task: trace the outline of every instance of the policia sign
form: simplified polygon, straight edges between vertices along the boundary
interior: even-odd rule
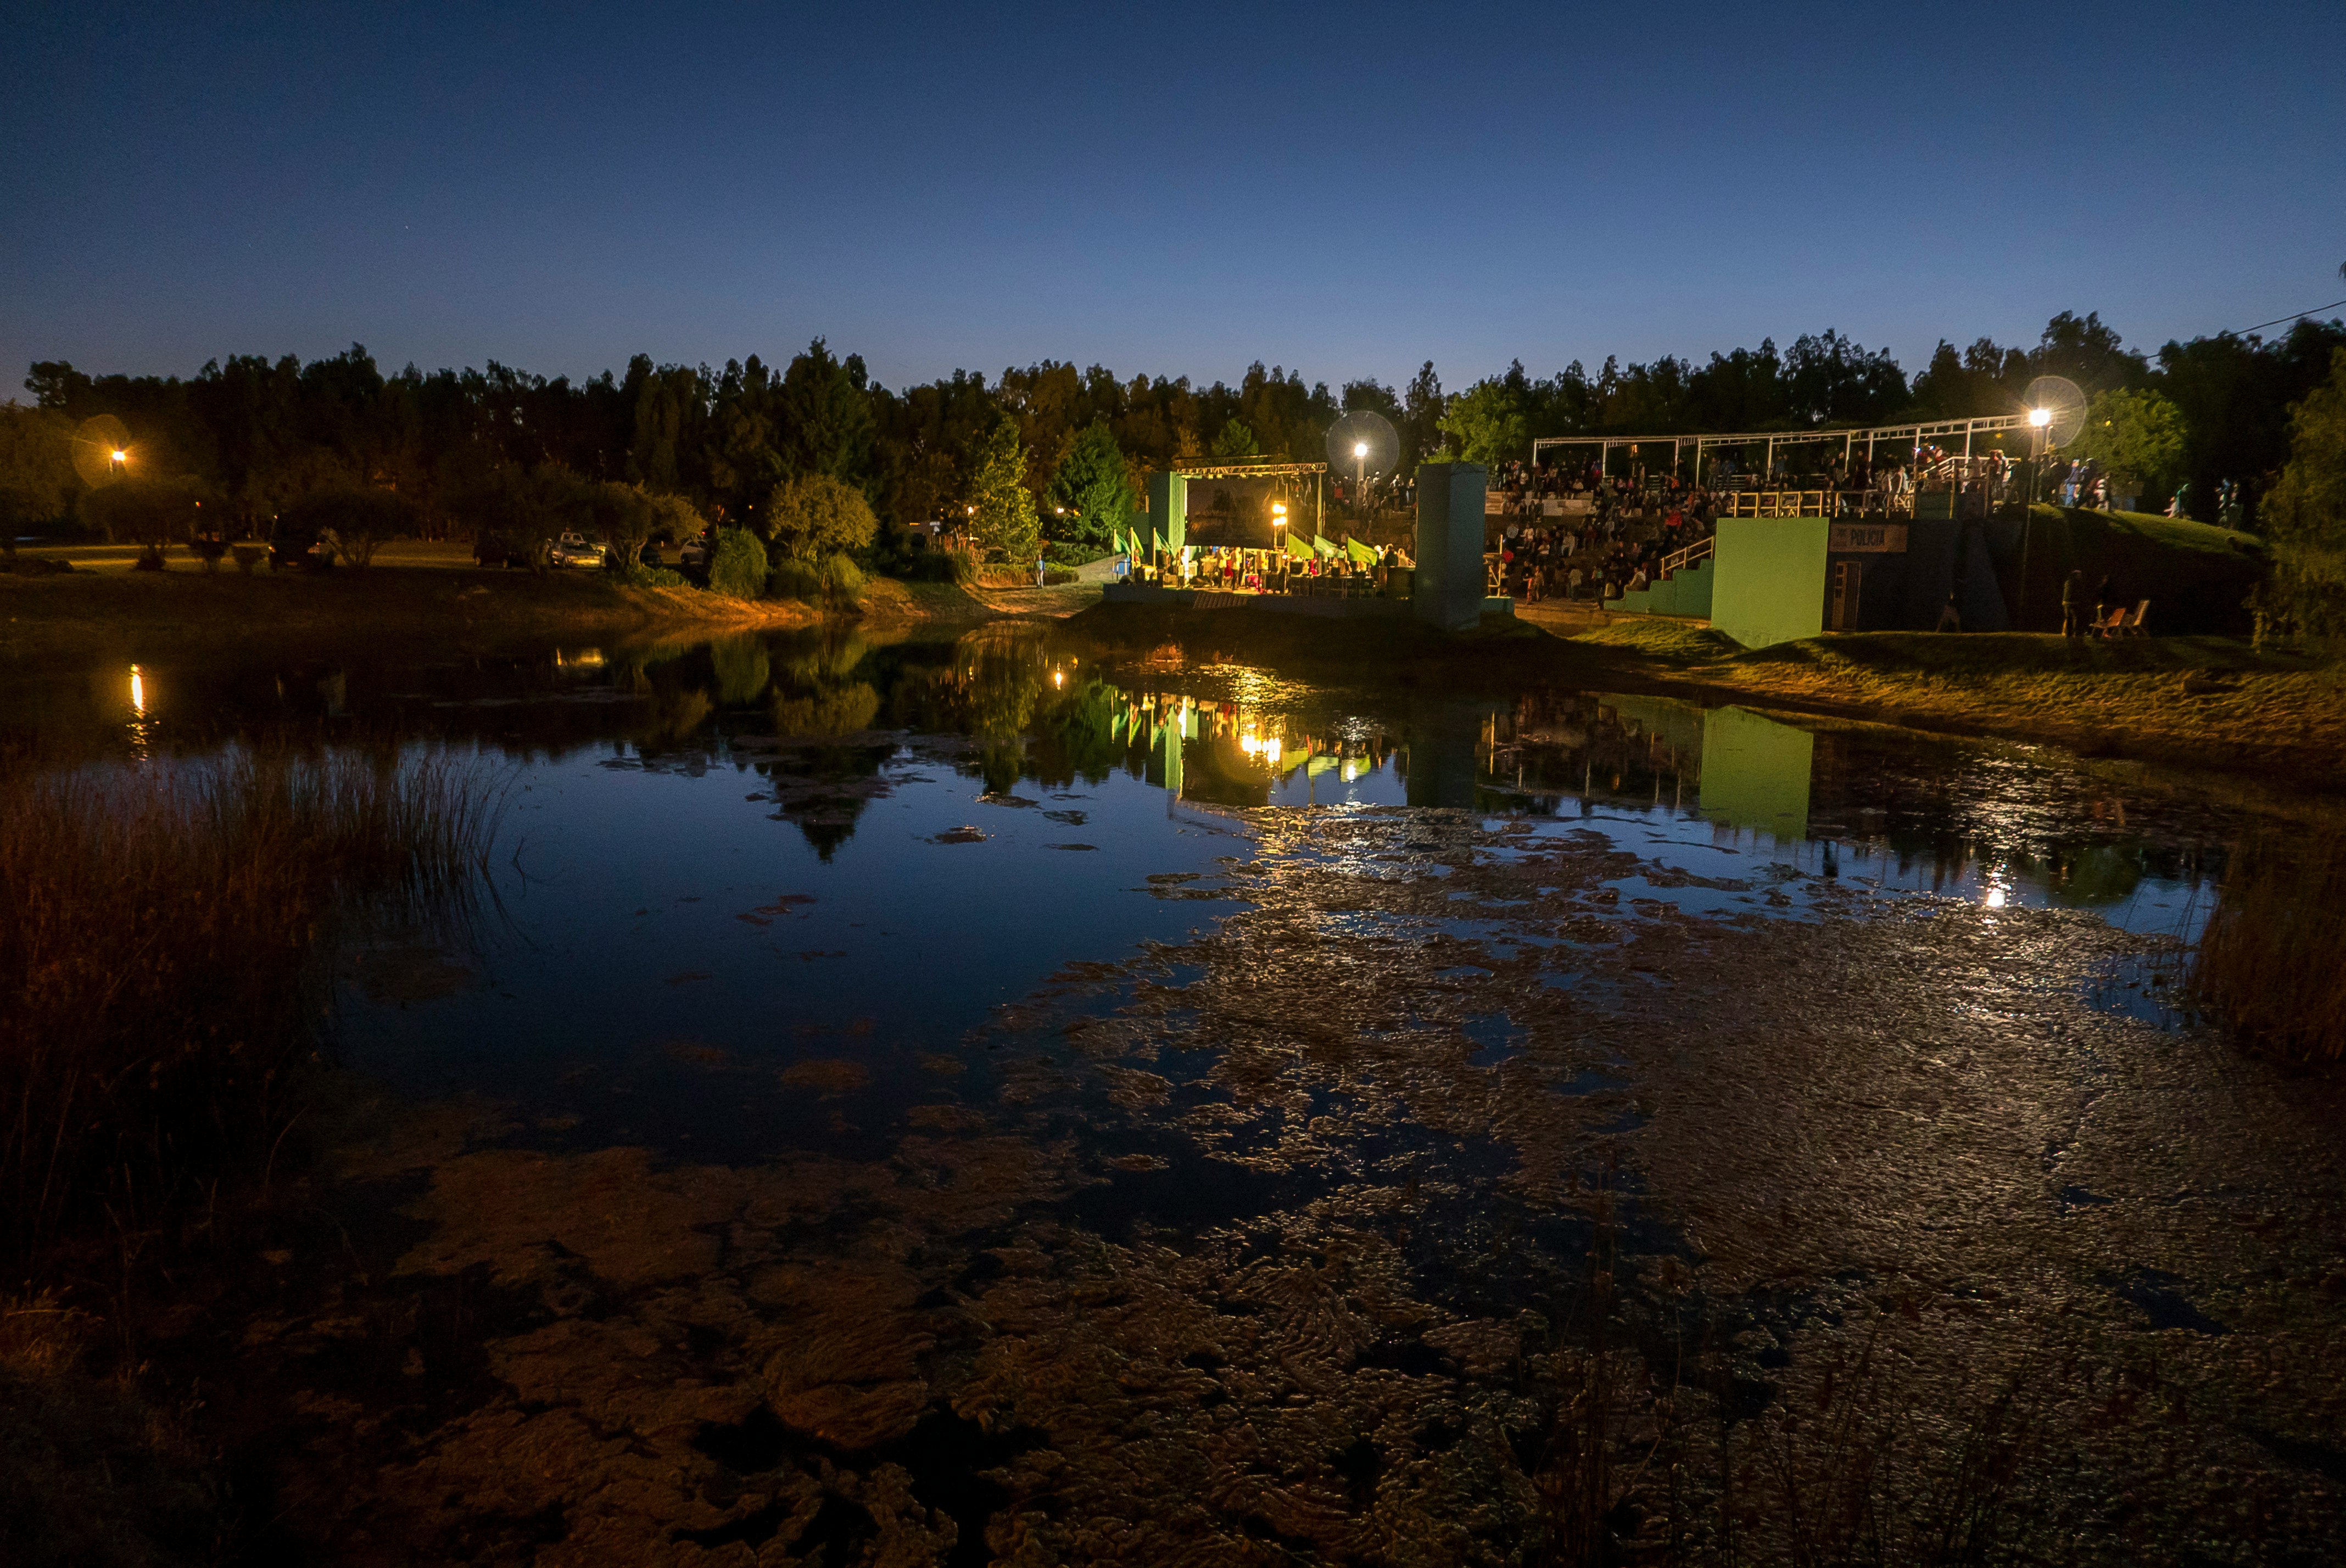
[[[1908,548],[1908,525],[1901,524],[1835,523],[1831,526],[1828,548],[1830,554],[1861,553],[1905,554]]]

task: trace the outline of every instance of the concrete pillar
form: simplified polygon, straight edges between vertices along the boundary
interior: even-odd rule
[[[1431,463],[1419,465],[1413,608],[1417,618],[1447,630],[1467,630],[1478,625],[1485,586],[1484,564],[1484,507],[1488,472],[1484,464],[1468,463]]]

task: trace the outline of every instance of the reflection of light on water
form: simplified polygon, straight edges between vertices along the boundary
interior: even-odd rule
[[[2000,887],[1991,886],[1986,892],[1984,902],[1986,907],[1992,909],[2000,909],[2005,906],[2006,897],[2004,890]]]
[[[142,666],[134,664],[129,667],[128,689],[133,716],[128,727],[133,753],[142,759],[147,756],[152,740],[152,727]]]

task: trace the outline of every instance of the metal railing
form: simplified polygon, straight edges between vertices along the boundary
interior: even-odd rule
[[[1696,563],[1712,556],[1715,545],[1715,536],[1707,536],[1664,557],[1660,565],[1658,575],[1665,578],[1678,571],[1689,567]]]
[[[1912,494],[1891,494],[1877,489],[1855,490],[1827,490],[1762,489],[1720,493],[1719,517],[1770,518],[1878,516],[1909,516],[1913,509]]]

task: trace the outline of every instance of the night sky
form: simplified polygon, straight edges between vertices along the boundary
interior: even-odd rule
[[[87,371],[186,372],[230,351],[321,355],[360,340],[389,368],[503,361],[552,375],[621,368],[631,351],[686,361],[790,353],[820,333],[892,385],[1050,358],[1214,380],[1260,358],[1321,379],[1403,379],[1430,357],[1454,390],[1519,356],[1535,373],[1840,329],[1920,370],[1937,337],[2030,341],[2055,311],[2097,311],[2136,347],[2262,321],[2346,293],[2346,4],[2281,5],[1376,7],[756,5],[562,7],[36,5],[15,0],[0,25],[0,395],[34,359],[67,358]]]

